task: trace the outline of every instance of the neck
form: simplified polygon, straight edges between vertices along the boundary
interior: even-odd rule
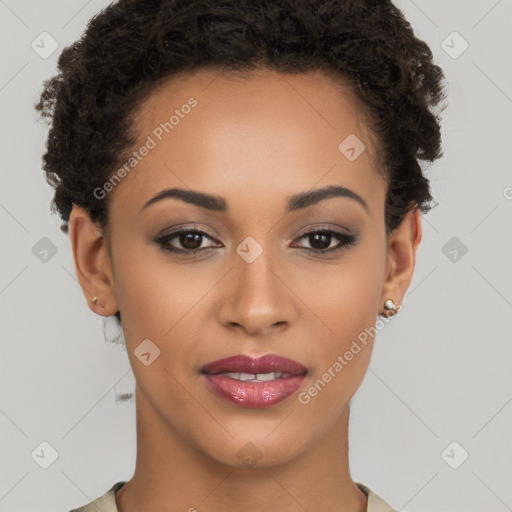
[[[136,390],[137,418],[137,460],[134,475],[116,494],[116,502],[119,512],[133,512],[141,509],[146,512],[177,511],[198,511],[219,512],[231,509],[252,512],[268,511],[293,512],[308,510],[319,512],[365,512],[367,507],[367,498],[351,479],[348,462],[348,430],[349,408],[345,410],[342,416],[332,429],[323,436],[320,442],[307,449],[299,456],[288,462],[264,467],[234,467],[218,462],[179,435],[154,408],[137,386]]]

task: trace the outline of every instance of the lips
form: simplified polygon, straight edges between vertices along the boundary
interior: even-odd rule
[[[287,358],[281,356],[269,354],[258,358],[254,358],[240,354],[211,362],[202,367],[202,372],[212,375],[227,372],[257,374],[271,373],[273,372],[294,375],[301,375],[306,373],[307,369],[302,364]]]
[[[307,370],[303,365],[290,359],[271,354],[257,358],[253,358],[243,355],[238,355],[214,361],[203,366],[202,371],[207,388],[222,399],[239,406],[252,408],[269,407],[279,403],[287,398],[298,390],[306,378]]]

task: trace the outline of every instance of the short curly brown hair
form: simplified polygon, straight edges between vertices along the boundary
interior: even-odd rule
[[[378,164],[388,182],[385,216],[388,235],[411,208],[419,208],[423,214],[432,208],[429,180],[425,177],[418,160],[432,161],[442,156],[439,116],[435,108],[445,96],[443,70],[433,63],[432,52],[424,41],[418,39],[401,11],[388,0],[117,0],[93,17],[79,40],[63,49],[58,61],[58,73],[46,81],[36,108],[50,125],[43,165],[47,181],[56,189],[51,211],[58,210],[62,220],[61,230],[66,233],[73,202],[85,208],[93,220],[108,229],[108,201],[97,198],[93,191],[109,179],[134,141],[131,131],[134,112],[156,85],[156,81],[183,71],[212,67],[222,70],[248,70],[262,67],[288,73],[324,70],[332,71],[349,83],[365,108],[372,134],[378,141],[382,159]]]

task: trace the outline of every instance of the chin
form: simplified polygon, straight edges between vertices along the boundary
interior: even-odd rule
[[[214,444],[210,446],[203,446],[204,452],[217,462],[230,467],[240,469],[265,469],[288,463],[292,461],[305,451],[307,442],[286,435],[285,429],[278,434],[268,434],[268,429],[253,432],[249,429],[242,432],[239,436],[233,435],[233,437]]]

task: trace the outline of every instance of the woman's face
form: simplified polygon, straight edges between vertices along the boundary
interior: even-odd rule
[[[157,423],[216,461],[239,466],[251,460],[264,466],[291,460],[343,426],[350,401],[366,373],[372,349],[372,329],[385,298],[401,299],[408,282],[395,289],[385,288],[392,263],[385,234],[384,211],[386,186],[375,170],[378,154],[370,142],[352,91],[320,73],[286,75],[271,71],[257,71],[246,77],[227,76],[211,69],[170,80],[146,100],[135,122],[139,135],[135,158],[127,163],[121,180],[109,191],[111,236],[107,272],[111,295],[102,299],[121,313],[128,353],[137,383],[137,413]],[[269,354],[291,359],[306,368],[305,375],[292,377],[295,387],[265,370],[267,382],[240,382],[202,372],[207,363],[240,354],[255,358]],[[184,201],[172,195],[150,202],[167,189],[182,189]],[[313,191],[335,186],[346,194],[315,195]],[[292,198],[305,193],[309,199]],[[216,198],[205,200],[202,193]]]

